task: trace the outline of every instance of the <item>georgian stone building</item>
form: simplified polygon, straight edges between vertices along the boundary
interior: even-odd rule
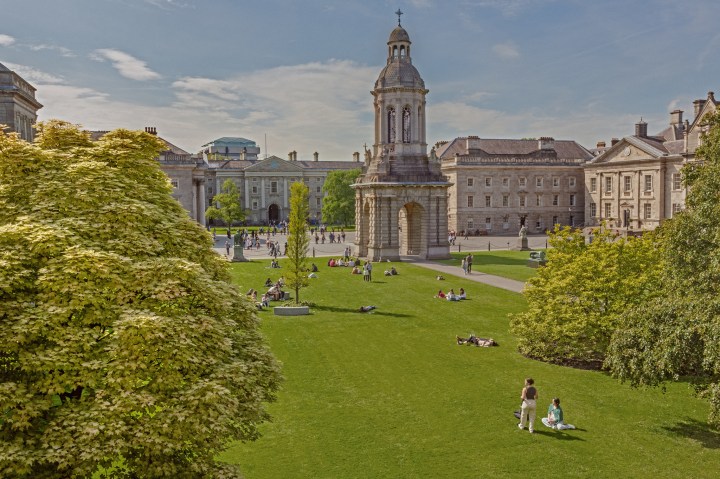
[[[34,139],[34,125],[37,119],[37,112],[43,105],[38,102],[35,97],[36,89],[17,74],[0,63],[0,124],[5,125],[9,131],[16,131],[22,139],[29,141]]]
[[[411,43],[408,33],[398,23],[398,27],[391,32],[387,45],[387,64],[380,73],[373,89],[375,120],[373,151],[367,151],[362,175],[354,186],[356,193],[356,254],[374,261],[386,259],[397,260],[403,255],[415,255],[425,258],[449,258],[447,211],[447,192],[450,185],[441,173],[438,159],[427,157],[425,97],[428,92],[423,80],[411,61]]]
[[[545,137],[537,140],[489,139],[470,136],[458,138],[450,142],[439,142],[435,153],[442,161],[442,171],[454,186],[450,189],[448,203],[448,219],[450,228],[457,232],[468,231],[472,234],[516,234],[524,224],[529,233],[539,233],[551,228],[556,224],[578,226],[584,223],[584,166],[592,157],[591,153],[576,142]]]
[[[286,220],[289,215],[290,186],[295,181],[304,181],[309,189],[309,212],[311,221],[317,223],[322,221],[322,202],[324,195],[322,188],[329,171],[360,169],[359,153],[353,154],[353,161],[320,161],[318,152],[314,152],[312,161],[298,160],[296,151],[288,153],[288,161],[273,155],[263,159],[257,159],[259,150],[252,141],[241,139],[229,139],[247,142],[234,158],[230,150],[227,157],[203,150],[201,161],[204,166],[207,189],[207,206],[212,201],[212,197],[220,191],[224,182],[230,179],[235,183],[243,201],[243,207],[248,211],[247,220],[249,224],[264,224]],[[219,144],[217,140],[211,144]]]
[[[635,125],[635,134],[618,141],[614,140],[609,148],[598,148],[602,152],[585,167],[585,211],[586,223],[590,226],[596,226],[605,221],[608,226],[623,231],[647,230],[656,228],[664,219],[668,219],[684,208],[687,191],[681,180],[681,168],[695,157],[695,151],[702,141],[702,133],[708,128],[702,124],[704,117],[715,112],[719,106],[712,92],[708,92],[707,98],[694,101],[693,120],[683,119],[683,110],[671,111],[669,126],[656,135],[648,135],[648,124],[642,121]]]

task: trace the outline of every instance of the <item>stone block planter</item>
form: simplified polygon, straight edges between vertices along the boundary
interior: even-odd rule
[[[282,316],[294,316],[305,315],[309,314],[309,306],[279,306],[273,308],[275,315]]]

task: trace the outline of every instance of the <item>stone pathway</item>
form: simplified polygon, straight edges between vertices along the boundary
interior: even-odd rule
[[[462,270],[459,267],[446,265],[427,260],[415,259],[408,257],[404,257],[402,261],[416,265],[442,273],[444,275],[453,275],[460,278],[481,283],[519,293],[523,291],[525,283],[518,281],[502,277],[474,271],[466,276],[461,274]]]

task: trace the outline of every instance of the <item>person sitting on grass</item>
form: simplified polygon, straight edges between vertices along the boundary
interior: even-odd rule
[[[445,280],[445,279],[442,275],[438,275],[436,278],[436,280]]]
[[[262,307],[269,307],[269,304],[270,298],[268,294],[269,293],[264,293],[261,298],[261,303],[260,303]]]
[[[354,266],[351,272],[351,274],[361,274],[360,268],[358,266]]]
[[[445,299],[446,297],[445,293],[441,290],[439,290],[438,294],[433,297],[440,299]]]
[[[318,268],[316,264],[312,263],[311,266],[311,272],[318,272]]]
[[[454,291],[454,289],[452,289],[447,293],[446,298],[449,301],[458,301],[459,299],[457,295]]]
[[[391,275],[398,275],[398,273],[395,267],[393,267],[395,266],[391,267],[390,272]]]
[[[265,282],[264,286],[268,288],[273,286],[273,282],[272,282],[271,278],[268,277]]]
[[[466,299],[466,293],[464,289],[462,288],[461,287],[457,296],[458,300],[462,300]]]
[[[548,408],[548,412],[547,417],[543,418],[542,419],[543,424],[548,427],[559,430],[571,429],[575,429],[574,425],[564,423],[563,412],[560,406],[560,398],[554,398],[551,405]]]

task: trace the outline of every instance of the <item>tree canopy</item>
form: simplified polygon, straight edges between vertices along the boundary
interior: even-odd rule
[[[519,350],[525,355],[553,362],[583,364],[600,367],[604,359],[612,336],[626,310],[634,305],[643,304],[657,294],[652,285],[656,284],[659,258],[654,237],[650,234],[642,238],[621,238],[605,229],[596,230],[592,243],[586,243],[581,231],[566,227],[555,229],[548,239],[552,248],[548,250],[547,265],[539,270],[537,275],[529,280],[524,293],[528,302],[528,310],[511,317],[511,329],[519,338]]]
[[[76,125],[53,121],[40,125],[35,144],[26,143],[15,134],[0,133],[0,476],[22,478],[88,477],[99,467],[122,461],[132,477],[217,478],[239,477],[239,473],[230,465],[216,463],[215,456],[232,441],[257,438],[257,426],[267,418],[265,403],[273,400],[279,381],[278,365],[262,341],[253,307],[229,281],[228,264],[212,251],[210,237],[171,196],[171,185],[154,158],[164,146],[154,135],[119,129],[94,142]]]
[[[213,197],[213,205],[207,208],[206,213],[206,217],[211,220],[214,219],[220,219],[226,226],[230,227],[235,222],[243,221],[246,217],[246,213],[242,206],[241,197],[236,184],[231,179],[227,179],[223,184],[221,188],[221,192],[217,194]]]
[[[302,182],[294,182],[290,189],[290,213],[289,217],[287,254],[289,267],[286,276],[286,284],[295,291],[295,304],[300,302],[300,289],[309,285],[307,261],[308,248],[310,239],[307,233],[307,220],[309,212],[308,195],[308,187]]]
[[[697,161],[690,163],[681,170],[688,190],[685,210],[661,225],[663,265],[659,290],[662,294],[657,300],[630,309],[614,337],[607,363],[613,375],[636,386],[643,385],[653,386],[685,376],[691,380],[700,394],[708,398],[711,405],[710,423],[720,428],[720,221],[720,203],[717,198],[720,191],[720,115],[716,114],[707,119],[708,132],[702,137],[702,144],[696,151]]]
[[[326,195],[323,200],[322,213],[323,222],[329,224],[341,224],[345,226],[354,224],[355,218],[355,193],[351,186],[355,180],[361,173],[361,169],[355,169],[351,170],[342,170],[332,171],[328,174],[323,186],[323,191]]]

